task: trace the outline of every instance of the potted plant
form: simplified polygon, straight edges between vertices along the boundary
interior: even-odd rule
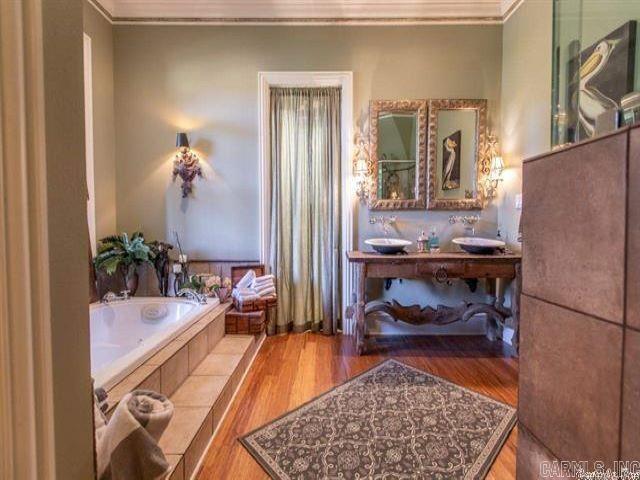
[[[111,276],[118,272],[122,273],[124,282],[131,295],[134,295],[138,287],[138,278],[137,267],[145,263],[152,262],[154,255],[149,245],[145,243],[144,237],[141,232],[136,232],[131,235],[131,238],[125,233],[109,236],[101,239],[97,249],[97,254],[94,260],[95,269],[102,271]]]

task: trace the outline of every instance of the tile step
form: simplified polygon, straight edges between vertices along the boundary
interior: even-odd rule
[[[168,478],[172,480],[186,480],[192,477],[196,467],[234,394],[255,352],[258,340],[252,335],[224,335],[212,350],[200,363],[170,397],[175,407],[173,418],[158,443],[174,468]]]

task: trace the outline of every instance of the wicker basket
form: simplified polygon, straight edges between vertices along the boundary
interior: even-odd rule
[[[247,313],[239,312],[233,309],[226,313],[225,320],[225,334],[259,334],[263,332],[265,328],[266,322],[265,323],[266,316],[264,311],[248,312]]]
[[[277,305],[277,296],[273,295],[245,302],[239,302],[238,299],[234,298],[234,306],[237,311],[246,313],[247,312],[263,311],[269,308]]]

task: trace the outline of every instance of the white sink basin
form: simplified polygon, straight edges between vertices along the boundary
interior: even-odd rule
[[[394,238],[375,238],[365,240],[365,244],[369,245],[376,251],[380,253],[387,254],[393,254],[402,252],[404,248],[412,244],[412,242],[407,240]]]
[[[470,253],[481,254],[490,254],[494,253],[496,249],[505,247],[505,242],[499,240],[476,237],[459,237],[452,240],[453,244],[459,245],[464,250]]]

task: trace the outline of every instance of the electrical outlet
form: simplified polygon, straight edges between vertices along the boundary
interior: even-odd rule
[[[522,194],[517,194],[515,197],[515,208],[518,210],[522,210]]]

